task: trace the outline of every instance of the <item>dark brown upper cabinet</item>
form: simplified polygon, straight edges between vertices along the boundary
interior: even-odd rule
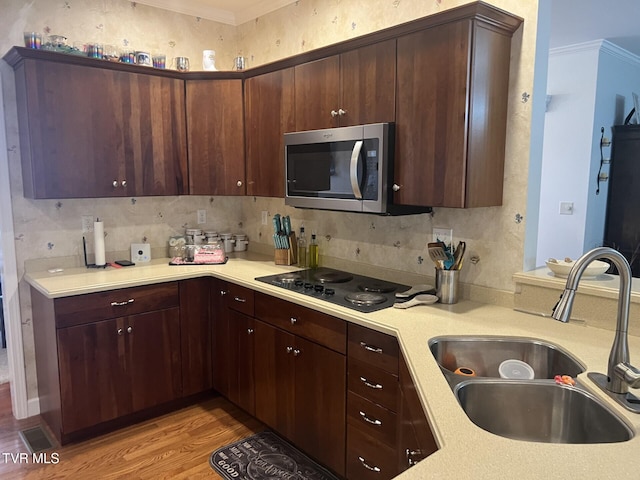
[[[501,205],[504,168],[511,33],[479,18],[471,18],[447,23],[398,38],[397,70],[398,76],[396,123],[396,156],[394,181],[399,188],[394,195],[394,201],[399,204],[439,207],[480,207]]]
[[[294,72],[292,67],[249,78],[245,81],[245,121],[246,143],[246,185],[247,195],[274,197],[284,197],[284,133],[295,131],[294,90]]]
[[[74,198],[187,194],[187,161],[183,80],[141,73],[145,68],[135,66],[129,71],[101,67],[111,63],[44,52],[43,59],[13,57],[5,60],[14,62],[22,162],[24,195],[29,198]],[[20,53],[27,49],[15,48]]]
[[[244,137],[243,96],[242,79],[203,79],[201,80],[186,80],[187,131],[189,156],[189,193],[195,195],[245,195],[245,160]]]
[[[319,60],[295,66],[295,92],[296,126],[297,131],[382,122],[392,122],[395,118],[395,93],[396,73],[395,69],[396,41],[393,39],[348,51],[340,55],[335,55]]]

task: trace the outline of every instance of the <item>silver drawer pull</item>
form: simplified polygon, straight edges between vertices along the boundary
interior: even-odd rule
[[[302,350],[296,349],[293,350],[293,355],[297,357],[299,355],[303,352],[300,351]]]
[[[293,347],[289,346],[286,347],[286,352],[289,354],[293,352]]]
[[[250,328],[246,330],[248,331],[247,332],[249,335],[254,333],[254,329]]]
[[[122,328],[118,328],[117,331],[117,335],[121,336],[122,334],[123,336],[124,330]]]
[[[382,389],[383,387],[382,385],[375,383],[377,384],[373,384],[369,382],[366,378],[361,376],[360,379],[367,387],[374,389]]]
[[[383,353],[383,349],[379,348],[380,347],[371,346],[367,344],[364,342],[360,342],[360,345],[366,350],[374,353],[381,354]]]
[[[360,456],[358,456],[358,459],[365,468],[369,470],[377,473],[381,472],[380,468],[376,466],[373,466],[373,467],[367,464],[364,458]]]
[[[294,317],[290,317],[290,321],[291,325],[295,325],[297,322],[297,318]]]
[[[237,296],[236,297],[235,295],[234,300],[241,303],[246,303],[247,300],[243,298],[241,298]]]
[[[134,302],[134,300],[132,297],[131,299],[121,302],[111,302],[110,306],[124,306],[130,304]]]
[[[363,420],[371,424],[379,426],[383,424],[382,423],[381,421],[376,419],[372,419],[367,416],[365,412],[361,411],[359,411],[359,413]]]
[[[127,333],[132,333],[133,329],[131,326],[128,326],[127,329]]]

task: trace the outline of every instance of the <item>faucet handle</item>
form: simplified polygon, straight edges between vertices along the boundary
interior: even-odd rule
[[[622,362],[617,364],[614,368],[615,374],[632,388],[636,388],[640,387],[640,370],[626,362]]]

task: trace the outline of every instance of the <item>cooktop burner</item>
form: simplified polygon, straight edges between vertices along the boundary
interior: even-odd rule
[[[365,306],[369,306],[379,304],[387,301],[387,297],[381,294],[366,292],[357,292],[353,293],[348,293],[345,297],[346,300],[356,305]]]
[[[315,269],[308,269],[255,278],[256,280],[281,287],[297,293],[305,295],[362,312],[372,312],[392,306],[395,300],[395,293],[408,290],[409,286],[395,283],[342,271],[322,267]]]

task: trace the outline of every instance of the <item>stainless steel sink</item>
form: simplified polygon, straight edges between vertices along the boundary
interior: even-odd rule
[[[533,338],[525,337],[493,336],[442,336],[433,338],[428,342],[430,350],[452,386],[469,377],[453,374],[459,368],[467,368],[473,370],[476,377],[490,377],[499,378],[498,366],[505,360],[512,359],[524,361],[534,369],[536,379],[553,379],[555,375],[568,375],[575,377],[586,370],[586,366],[569,353],[558,346],[548,342]]]
[[[622,442],[630,440],[634,435],[633,430],[594,395],[580,387],[571,387],[546,380],[526,380],[470,379],[457,384],[454,390],[457,399],[469,418],[479,427],[494,434],[513,439],[538,442],[581,444]]]

